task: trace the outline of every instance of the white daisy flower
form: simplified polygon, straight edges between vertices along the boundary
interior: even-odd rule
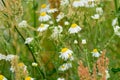
[[[72,55],[73,51],[67,48],[63,48],[60,53],[60,56],[59,57],[66,61],[66,60],[71,59],[69,60],[73,60],[73,56]]]
[[[50,20],[52,18],[50,16],[45,13],[47,12],[42,12],[41,14],[40,12],[39,21],[44,22]]]
[[[96,9],[96,13],[100,15],[104,14],[103,13],[103,9],[101,7],[97,7]]]
[[[40,12],[47,12],[49,10],[50,6],[51,5],[43,4],[42,3]]]
[[[2,54],[0,54],[0,60],[2,60],[6,59],[6,56]]]
[[[58,11],[58,9],[56,8],[52,8],[48,10],[47,13],[54,13]]]
[[[118,36],[120,36],[120,27],[119,26],[115,26],[113,27],[114,29],[114,33]]]
[[[86,39],[82,39],[82,44],[86,44]]]
[[[72,24],[68,31],[70,34],[79,33],[77,32],[81,31],[81,27],[74,23],[75,24]]]
[[[100,15],[98,14],[94,14],[94,15],[90,17],[93,19],[99,19],[100,17]]]
[[[2,75],[0,75],[0,80],[9,80],[7,78]]]
[[[58,70],[63,71],[65,71],[72,67],[72,64],[70,63],[64,63],[64,64],[60,66]]]
[[[114,20],[113,18],[112,25],[112,26],[116,26],[117,25],[117,21],[118,19],[116,17]]]
[[[69,22],[67,21],[64,22],[65,25],[69,25]]]
[[[39,65],[35,62],[33,62],[32,65],[33,67],[37,67]]]
[[[21,21],[18,25],[18,27],[23,28],[27,27],[28,25],[26,20]]]
[[[26,37],[25,44],[30,44],[33,40],[33,38],[32,37],[28,37],[27,39]]]
[[[56,80],[65,80],[65,78],[59,78]]]
[[[94,49],[92,52],[92,56],[95,57],[99,57],[100,55],[100,54],[97,49]]]
[[[48,24],[41,24],[37,30],[37,31],[42,32],[47,30],[49,26]]]
[[[60,12],[62,13],[58,13],[60,14],[58,15],[56,21],[58,22],[65,17],[64,13]]]
[[[60,0],[60,5],[65,6],[69,5],[69,0]]]
[[[61,37],[61,34],[63,30],[62,26],[58,25],[59,26],[55,26],[53,30],[53,34],[52,32],[51,37],[52,38],[57,40],[60,35]]]
[[[33,80],[35,79],[29,76],[24,79],[26,80]]]

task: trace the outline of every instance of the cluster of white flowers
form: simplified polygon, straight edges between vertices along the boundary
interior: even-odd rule
[[[0,54],[0,60],[12,61],[11,60],[16,56],[11,54],[10,54],[6,56],[7,55]]]
[[[51,34],[51,38],[57,40],[58,38],[59,37],[60,37],[63,30],[62,26],[58,25],[59,26],[55,26],[53,30],[53,33]]]
[[[0,75],[0,80],[9,80],[7,78],[2,75]]]
[[[87,7],[87,8],[91,7],[95,7],[96,5],[95,0],[77,0],[73,2],[73,7],[77,7],[75,8],[80,7]]]
[[[118,18],[114,18],[116,19],[113,19],[112,24],[114,31],[114,33],[118,36],[120,36],[120,25],[119,27],[117,20],[118,22]]]
[[[91,51],[93,57],[99,57],[100,55],[100,54],[97,49],[93,49],[92,53]]]
[[[96,10],[96,14],[95,14],[92,16],[90,17],[93,19],[99,19],[100,17],[103,13],[103,9],[101,7],[97,7]]]
[[[65,71],[72,67],[72,64],[70,63],[64,63],[64,64],[60,66],[58,70],[63,71]]]

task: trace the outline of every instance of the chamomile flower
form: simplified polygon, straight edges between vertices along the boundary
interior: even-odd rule
[[[67,60],[69,59],[72,60],[74,59],[72,55],[73,51],[67,48],[63,48],[60,53],[60,56],[59,57],[66,61]]]
[[[23,28],[27,27],[28,25],[26,20],[21,21],[18,25],[18,27]]]
[[[94,14],[94,15],[90,17],[93,19],[99,19],[100,17],[100,15],[98,14]]]
[[[68,31],[70,34],[79,33],[77,32],[81,31],[81,27],[74,23],[75,24],[72,24]]]
[[[65,80],[65,78],[59,78],[56,80]]]
[[[60,0],[60,5],[65,6],[69,5],[69,0]]]
[[[93,49],[92,54],[93,57],[99,57],[100,55],[100,54],[97,49]]]
[[[34,78],[28,76],[28,77],[25,78],[25,80],[34,80]]]
[[[43,5],[42,3],[40,12],[47,12],[49,9],[50,5],[44,4]]]
[[[39,21],[44,22],[50,20],[52,18],[47,14],[45,13],[47,12],[41,12],[39,17]]]
[[[47,13],[54,13],[58,11],[58,9],[54,8],[52,8],[48,10]]]
[[[49,26],[48,24],[41,24],[37,30],[37,31],[42,32],[47,30]]]
[[[114,28],[114,33],[118,36],[120,36],[120,26],[116,26],[112,27]]]
[[[2,75],[0,75],[0,80],[7,80],[7,78]]]
[[[104,14],[103,13],[103,9],[101,7],[97,7],[96,9],[96,13],[100,15]]]
[[[30,44],[33,40],[33,38],[32,37],[28,37],[27,39],[26,37],[25,44]]]
[[[64,64],[60,66],[58,70],[61,71],[65,71],[72,67],[72,64],[70,63],[64,63]]]
[[[58,22],[65,17],[64,13],[60,12],[62,13],[58,13],[60,14],[58,15],[56,21]]]

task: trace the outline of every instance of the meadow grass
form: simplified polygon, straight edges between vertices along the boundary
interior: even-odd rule
[[[0,80],[57,80],[120,80],[120,59],[119,61],[120,55],[120,9],[120,0],[95,0],[91,1],[83,0],[78,1],[72,0],[1,0],[0,3]],[[3,78],[4,75],[4,79]]]

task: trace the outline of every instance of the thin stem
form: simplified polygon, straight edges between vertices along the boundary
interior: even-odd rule
[[[90,67],[88,55],[87,49],[85,48],[86,59],[87,61],[86,60],[88,67],[89,71],[92,72]]]
[[[33,0],[33,15],[34,23],[34,27],[36,27],[36,9],[37,5],[36,7],[36,2],[37,1]]]
[[[26,44],[26,45],[30,52],[34,60],[34,62],[38,63],[37,59],[35,57],[33,52],[28,44]],[[25,39],[18,29],[17,29],[15,25],[15,29],[19,35],[20,35],[23,40],[24,42],[25,40]],[[38,70],[40,74],[41,74],[44,79],[45,79],[45,73],[44,75],[43,70],[42,72],[38,66]]]
[[[104,49],[108,46],[113,39],[115,35],[114,33],[111,37],[106,43],[103,48]]]

